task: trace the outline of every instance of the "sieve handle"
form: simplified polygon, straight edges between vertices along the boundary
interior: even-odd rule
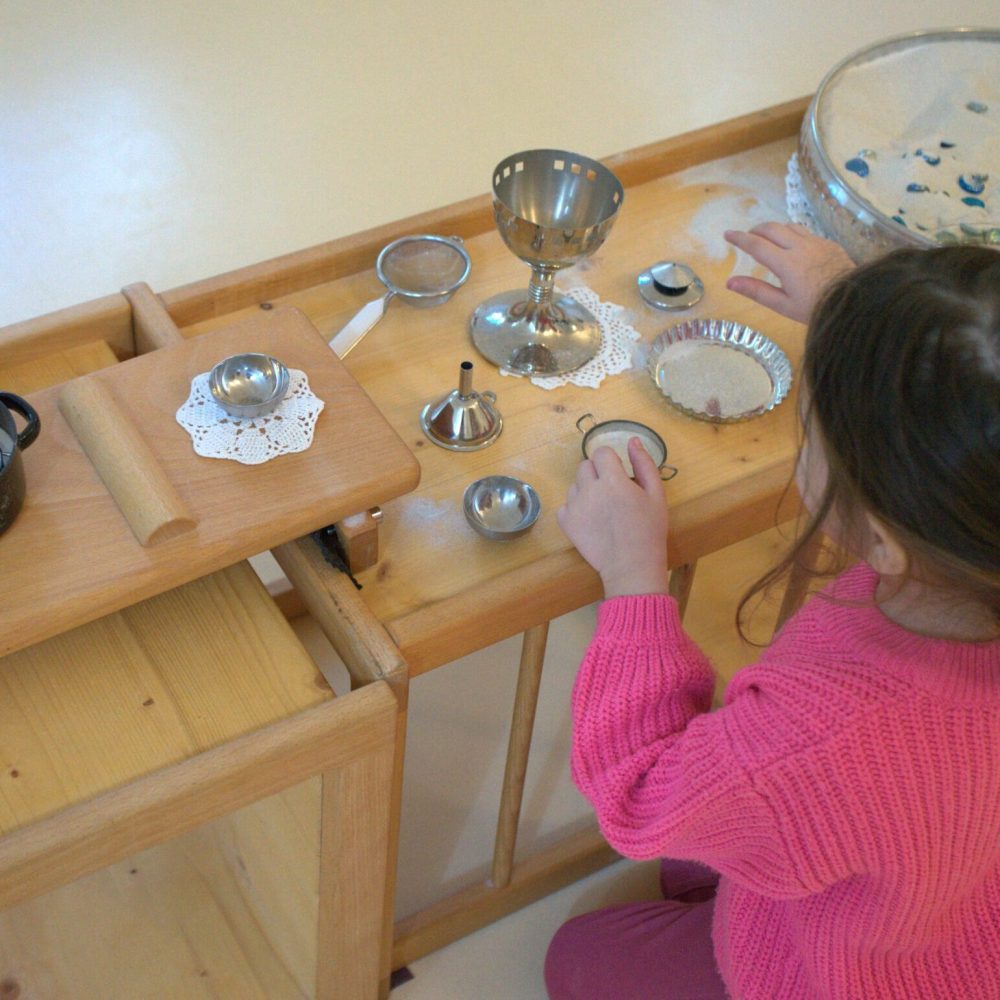
[[[350,321],[328,342],[337,357],[344,358],[362,338],[381,318],[387,305],[394,293],[390,291],[383,296],[368,303],[360,309]]]

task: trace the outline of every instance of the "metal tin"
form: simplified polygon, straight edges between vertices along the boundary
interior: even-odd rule
[[[650,266],[639,275],[637,281],[641,297],[650,305],[660,310],[673,311],[683,310],[691,307],[702,299],[704,292],[704,286],[702,281],[688,265],[672,261],[662,261]]]
[[[661,473],[661,478],[665,481],[673,478],[678,472],[677,468],[666,464],[667,446],[662,437],[653,429],[642,423],[626,419],[615,419],[597,422],[592,413],[585,413],[576,422],[576,426],[584,435],[581,446],[584,457],[589,459],[593,451],[602,446],[610,446],[622,457],[620,450],[601,438],[621,437],[638,437]],[[584,431],[583,422],[589,419],[593,425]],[[625,470],[631,473],[631,469],[627,466]]]
[[[669,403],[689,416],[716,423],[727,423],[750,419],[774,408],[785,398],[792,384],[792,367],[786,355],[776,344],[760,332],[736,322],[714,319],[693,319],[677,325],[660,334],[653,342],[648,358],[647,370]],[[716,351],[724,349],[734,351],[753,360],[767,379],[766,387],[762,376],[759,382],[761,392],[751,391],[753,405],[743,408],[731,405],[739,402],[740,393],[757,389],[754,385],[739,385],[730,393],[730,386],[722,383],[722,368],[716,396],[708,395],[704,405],[693,407],[675,387],[672,395],[670,389],[679,364],[684,363],[690,368],[692,355],[689,351],[686,358],[676,347],[681,344],[696,346],[712,346]],[[709,382],[712,376],[711,362],[719,360],[719,355],[701,355],[698,360],[700,378],[707,369]],[[746,368],[753,379],[757,377],[752,368]],[[726,404],[719,397],[719,393],[727,395]],[[711,406],[713,398],[718,408]]]

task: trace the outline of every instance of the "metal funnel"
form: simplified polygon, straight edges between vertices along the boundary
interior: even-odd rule
[[[502,429],[502,418],[495,406],[496,396],[491,390],[479,394],[472,389],[473,362],[464,361],[460,364],[459,387],[435,403],[426,405],[420,415],[421,427],[432,442],[447,449],[459,451],[472,451],[488,446],[498,437]]]

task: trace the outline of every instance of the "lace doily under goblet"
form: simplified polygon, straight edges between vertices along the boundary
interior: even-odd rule
[[[532,383],[545,389],[552,389],[570,384],[579,386],[597,388],[606,376],[618,374],[632,367],[631,344],[640,339],[640,333],[625,321],[625,308],[610,302],[602,302],[593,290],[583,285],[563,290],[563,294],[570,296],[591,312],[599,322],[601,333],[601,346],[596,356],[577,370],[558,376],[531,376]],[[500,369],[503,376],[516,374]]]
[[[227,459],[250,465],[260,464],[281,455],[304,451],[311,445],[316,421],[325,404],[311,392],[305,372],[290,368],[289,390],[275,411],[257,418],[236,418],[227,414],[214,399],[209,388],[209,373],[202,373],[192,379],[190,397],[176,412],[176,421],[190,433],[195,452],[204,457]]]

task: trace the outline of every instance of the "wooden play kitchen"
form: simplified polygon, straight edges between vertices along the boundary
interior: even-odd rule
[[[549,621],[600,597],[599,581],[561,534],[554,518],[580,457],[579,419],[639,421],[660,435],[678,472],[670,481],[672,588],[685,601],[697,559],[794,516],[798,500],[787,491],[796,444],[795,395],[758,419],[728,425],[695,420],[672,409],[642,366],[605,379],[597,389],[571,385],[550,391],[490,366],[469,340],[469,317],[477,303],[525,283],[524,266],[503,246],[487,196],[158,294],[144,284],[0,331],[0,389],[26,396],[42,417],[42,436],[23,456],[28,486],[26,507],[0,541],[4,608],[0,748],[17,773],[15,802],[0,826],[0,874],[17,889],[0,896],[6,906],[32,897],[320,773],[324,801],[308,850],[321,857],[318,937],[305,949],[283,939],[273,946],[296,975],[269,979],[265,995],[375,996],[390,971],[614,859],[595,828],[532,857],[516,857],[517,826]],[[747,214],[778,193],[807,102],[799,100],[608,159],[626,194],[614,231],[578,275],[601,299],[623,305],[646,343],[676,320],[644,304],[635,280],[653,261],[671,258],[691,266],[705,285],[697,315],[732,319],[765,332],[795,364],[801,354],[802,328],[724,290],[733,258],[714,249],[722,230],[759,222]],[[408,680],[518,632],[524,639],[491,878],[390,926]],[[193,375],[241,351],[262,351],[304,370],[325,406],[311,448],[256,468],[196,458],[174,417]],[[412,232],[461,238],[473,264],[466,284],[433,310],[394,305],[342,362],[326,344],[365,303],[384,292],[372,268],[381,248]],[[504,427],[487,448],[459,451],[434,446],[420,425],[420,412],[451,389],[461,361],[474,362],[478,390],[495,394]],[[381,879],[375,933],[351,945],[375,951],[376,976],[352,981],[325,951],[354,912],[332,912],[322,896],[347,871],[329,831],[343,833],[345,857]],[[335,699],[242,559],[271,549],[295,590],[273,594],[286,616],[308,609],[348,665],[356,691]],[[512,475],[534,486],[542,512],[530,530],[508,541],[492,541],[471,530],[462,508],[467,485],[491,475]],[[94,832],[117,822],[136,788],[166,805],[93,851]],[[325,558],[310,533],[334,521],[360,591]],[[344,777],[351,750],[384,777],[383,798]],[[180,806],[176,768],[213,775],[196,807]],[[338,742],[314,718],[340,703],[359,706]],[[350,797],[378,828],[366,847],[341,814]],[[90,751],[102,728],[118,734],[122,755]],[[75,753],[90,764],[91,780],[65,779]],[[363,746],[361,712],[375,699],[372,743]],[[209,656],[194,639],[214,632],[231,638],[238,656],[220,638]],[[138,698],[134,711],[113,706],[116,689]],[[39,828],[51,837],[53,864],[33,833]],[[230,752],[248,755],[236,770],[226,771]],[[249,762],[259,754],[271,763],[257,776]],[[266,636],[259,649],[245,635],[260,628]],[[7,747],[10,732],[29,734]]]

